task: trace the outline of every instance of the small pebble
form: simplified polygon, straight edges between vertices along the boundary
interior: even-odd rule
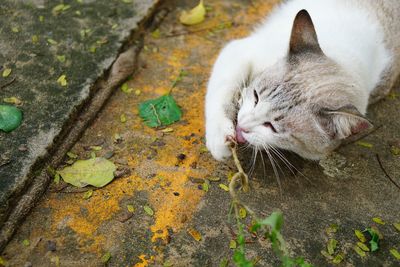
[[[54,241],[50,240],[48,240],[46,245],[47,249],[47,251],[52,251],[52,252],[56,251],[56,243]]]

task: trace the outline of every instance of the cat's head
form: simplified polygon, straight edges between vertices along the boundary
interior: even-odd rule
[[[372,126],[363,116],[360,112],[365,112],[365,104],[360,100],[365,92],[345,70],[324,54],[320,47],[312,20],[307,11],[303,10],[297,14],[294,22],[287,56],[275,65],[256,76],[242,92],[237,120],[236,140],[240,142],[247,142],[255,147],[266,148],[271,146],[293,151],[303,157],[311,159],[320,159],[337,147],[343,140],[364,131]]]

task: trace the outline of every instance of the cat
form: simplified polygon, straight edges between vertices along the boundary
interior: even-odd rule
[[[221,161],[230,157],[229,141],[233,140],[239,143],[245,143],[260,150],[277,148],[292,151],[305,158],[315,160],[324,158],[348,138],[370,129],[372,125],[365,116],[368,104],[376,102],[388,94],[395,85],[400,73],[400,0],[291,0],[279,5],[251,35],[245,38],[232,41],[223,48],[214,65],[208,85],[205,104],[206,122],[206,141],[207,147],[215,159]]]

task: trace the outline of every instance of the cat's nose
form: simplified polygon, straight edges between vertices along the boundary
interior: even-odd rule
[[[244,138],[243,133],[248,133],[249,131],[238,126],[236,126],[236,140],[238,143],[242,143],[242,144],[247,142],[248,141]]]

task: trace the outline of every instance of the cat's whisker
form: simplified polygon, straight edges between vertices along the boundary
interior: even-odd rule
[[[262,157],[262,152],[259,154],[261,155],[261,159],[263,167],[264,177],[266,177],[266,168],[263,156]]]
[[[278,185],[279,188],[281,193],[282,193],[282,188],[280,179],[278,171],[275,164],[275,161],[272,156],[267,147],[264,146],[266,145],[263,145],[264,149],[266,152],[273,168],[273,170],[275,174]]]
[[[297,168],[285,157],[283,153],[279,151],[276,147],[271,146],[271,150],[275,152],[274,153],[283,161],[287,163],[285,164],[296,178],[297,178],[297,176],[293,171],[291,168],[292,168],[297,172],[309,182],[312,184],[314,184],[313,183],[309,177],[307,176]],[[288,165],[289,163],[290,167]]]

